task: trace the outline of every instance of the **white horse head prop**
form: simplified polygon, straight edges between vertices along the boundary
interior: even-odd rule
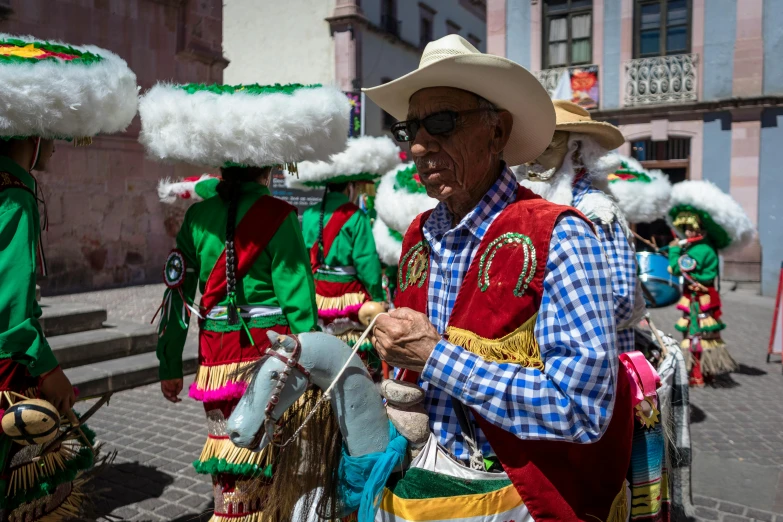
[[[305,333],[293,337],[268,332],[272,345],[256,368],[247,390],[229,418],[227,428],[231,440],[236,446],[259,451],[272,441],[275,422],[302,396],[310,382],[324,390],[332,386],[329,397],[349,454],[355,457],[384,451],[389,443],[388,418],[379,392],[362,362],[345,343],[333,336],[319,332]],[[340,374],[347,361],[348,365],[344,372]]]

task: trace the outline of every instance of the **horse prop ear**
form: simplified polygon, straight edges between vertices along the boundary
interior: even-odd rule
[[[280,336],[280,334],[271,330],[267,330],[267,336],[269,340],[273,347],[276,343],[277,343]]]

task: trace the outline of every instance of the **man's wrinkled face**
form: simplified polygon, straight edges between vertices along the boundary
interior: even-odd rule
[[[535,160],[522,166],[525,173],[529,179],[547,180],[551,178],[557,170],[561,167],[568,152],[568,141],[569,133],[562,131],[556,131],[550,144],[544,152]]]
[[[454,130],[446,134],[430,135],[423,126],[418,131],[414,140],[410,142],[411,152],[422,182],[429,196],[440,201],[467,199],[471,188],[480,182],[490,168],[493,152],[493,127],[484,120],[488,111],[480,111],[458,116]],[[479,108],[478,99],[475,94],[455,88],[437,87],[419,90],[409,100],[408,119],[420,119],[439,112],[448,111],[460,112]]]

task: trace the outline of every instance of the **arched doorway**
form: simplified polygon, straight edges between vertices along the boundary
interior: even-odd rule
[[[689,178],[690,152],[690,137],[672,137],[664,141],[654,141],[650,138],[631,141],[631,155],[641,163],[647,170],[659,169],[667,176],[673,185]],[[660,247],[666,245],[673,239],[673,235],[665,220],[661,219],[651,223],[643,223],[636,226],[636,233]],[[652,250],[649,246],[638,240],[636,248],[640,251],[648,251]]]

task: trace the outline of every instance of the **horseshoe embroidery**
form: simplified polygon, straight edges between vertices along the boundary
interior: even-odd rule
[[[500,248],[509,245],[515,248],[520,245],[523,249],[523,266],[516,285],[513,292],[513,296],[520,297],[524,296],[535,274],[537,264],[536,251],[531,239],[522,233],[507,232],[492,241],[480,258],[478,278],[479,289],[484,293],[490,286],[490,271],[493,260]]]

